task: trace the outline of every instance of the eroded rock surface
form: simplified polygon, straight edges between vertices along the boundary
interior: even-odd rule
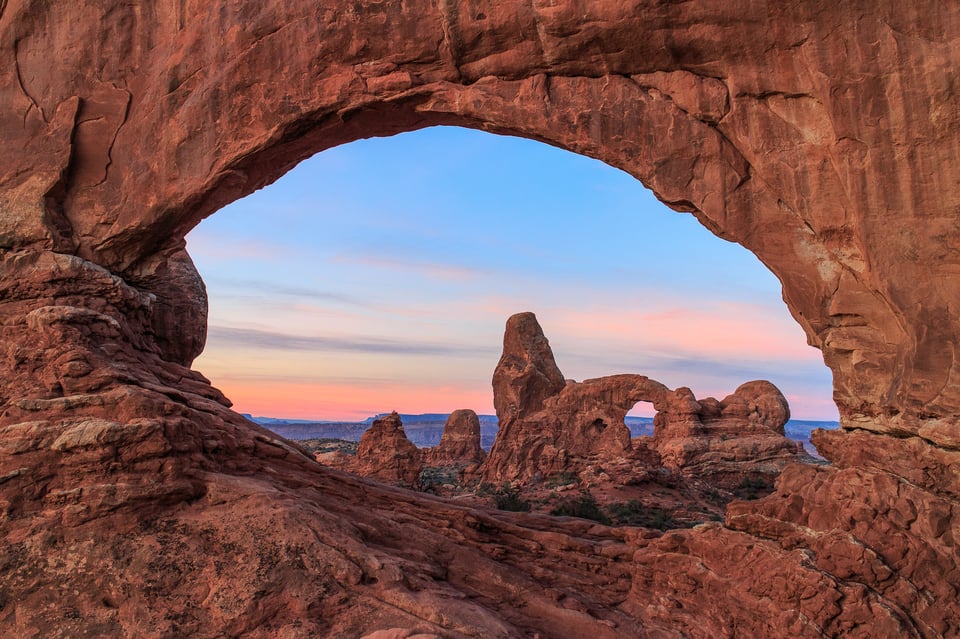
[[[533,313],[518,313],[508,318],[503,343],[503,351],[494,373],[494,406],[501,426],[519,416],[539,411],[547,399],[556,395],[565,387],[566,382],[555,361],[552,349]]]
[[[651,401],[667,390],[663,385],[639,375],[623,375],[578,383],[565,380],[555,361],[552,350],[534,314],[529,312],[512,315],[507,321],[503,341],[503,353],[493,375],[494,404],[500,428],[482,472],[484,479],[496,483],[540,479],[565,472],[581,470],[585,459],[599,455],[612,459],[627,454],[631,449],[630,433],[624,422],[625,415],[639,400]]]
[[[959,188],[960,114],[955,95],[960,64],[960,14],[945,2],[613,2],[271,2],[135,3],[106,0],[59,3],[0,0],[0,251],[0,573],[0,626],[14,637],[137,636],[360,637],[384,630],[455,637],[727,637],[950,637],[960,635],[957,487],[960,448]],[[184,234],[209,213],[279,177],[299,160],[343,142],[438,124],[458,124],[529,137],[601,159],[634,175],[672,207],[691,212],[712,231],[753,251],[782,281],[784,301],[831,369],[844,430],[815,438],[831,467],[788,466],[773,496],[730,509],[727,523],[660,535],[517,515],[490,515],[331,472],[230,411],[224,397],[187,365],[202,344],[203,301],[195,271],[182,254]]]
[[[465,468],[474,466],[482,462],[486,457],[486,453],[481,446],[481,427],[479,418],[473,410],[467,409],[460,409],[451,413],[446,422],[438,446],[425,450],[426,464],[433,466],[447,466]]]
[[[709,397],[698,401],[688,387],[663,394],[655,422],[654,446],[663,465],[691,477],[703,478],[726,488],[735,488],[744,482],[758,481],[769,487],[788,463],[812,460],[796,442],[785,437],[783,428],[790,416],[789,407],[781,392],[767,380],[757,380],[743,384],[721,401]]]
[[[373,425],[361,436],[356,455],[356,472],[364,476],[376,478],[387,483],[416,488],[419,483],[419,478],[424,466],[424,454],[407,437],[402,425],[401,416],[395,412],[374,420]]]
[[[592,464],[664,467],[732,490],[745,480],[762,481],[769,486],[787,463],[811,460],[796,443],[784,436],[784,425],[789,418],[789,406],[776,386],[764,380],[745,383],[721,402],[709,397],[699,402],[687,387],[673,391],[659,382],[640,375],[622,374],[576,382],[546,384],[544,380],[562,378],[547,339],[533,313],[520,313],[507,320],[504,336],[504,353],[493,375],[494,403],[497,408],[500,428],[489,457],[482,468],[483,478],[494,483],[538,481],[551,476],[581,472]],[[627,413],[640,401],[651,402],[656,410],[654,442],[633,441],[624,420]]]

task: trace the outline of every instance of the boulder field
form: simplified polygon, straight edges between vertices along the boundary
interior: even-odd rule
[[[478,0],[149,2],[0,0],[0,254],[0,628],[15,637],[590,637],[953,637],[960,634],[960,356],[960,180],[960,12],[941,0],[827,2],[588,0],[493,2]],[[524,136],[602,160],[635,176],[667,204],[753,252],[782,282],[784,302],[831,370],[842,429],[813,437],[830,466],[787,465],[767,498],[729,505],[726,521],[663,534],[520,513],[489,513],[333,471],[230,410],[230,402],[190,365],[206,340],[205,288],[184,247],[185,233],[224,205],[266,185],[315,152],[349,141],[443,124]],[[717,407],[684,399],[703,425]],[[757,388],[736,393],[749,408]],[[756,409],[772,416],[778,406],[763,400]],[[552,393],[558,379],[534,379]]]

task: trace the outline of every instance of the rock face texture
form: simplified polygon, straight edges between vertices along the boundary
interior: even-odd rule
[[[376,478],[387,483],[417,488],[424,463],[424,454],[407,437],[402,425],[401,417],[395,411],[389,415],[374,420],[372,426],[362,435],[357,450],[356,458],[357,472],[364,476]]]
[[[486,453],[481,446],[481,427],[478,415],[471,409],[461,409],[453,412],[448,418],[444,426],[440,442],[437,446],[424,451],[427,464],[433,466],[444,466],[467,467],[481,463],[486,457]]]
[[[790,416],[788,402],[774,385],[763,380],[744,383],[732,394],[720,401],[709,397],[698,401],[688,388],[680,388],[662,396],[655,422],[654,446],[663,465],[692,477],[708,478],[726,488],[734,488],[746,478],[773,482],[787,463],[809,459],[799,446],[784,436],[784,427]]]
[[[548,341],[533,313],[518,313],[508,319],[504,335],[502,354],[493,375],[494,404],[500,427],[519,416],[539,411],[547,399],[556,395],[565,388],[566,381],[556,363]]]
[[[481,472],[485,480],[496,483],[535,480],[566,473],[578,473],[591,462],[612,462],[633,456],[649,465],[649,452],[635,448],[624,420],[627,413],[640,401],[651,402],[656,410],[653,446],[655,464],[732,489],[747,477],[772,481],[787,463],[810,460],[795,443],[784,436],[784,425],[789,418],[789,406],[780,391],[768,381],[747,382],[721,402],[711,397],[698,402],[688,387],[672,391],[661,383],[641,375],[625,374],[560,384],[563,378],[548,342],[534,314],[520,313],[509,318],[505,327],[503,356],[493,374],[494,404],[497,409],[500,430]]]
[[[640,375],[622,375],[581,382],[565,381],[542,329],[533,313],[518,313],[507,320],[503,343],[503,353],[493,375],[494,404],[500,428],[482,472],[485,479],[492,482],[526,481],[576,470],[585,458],[601,455],[611,457],[627,455],[631,448],[630,433],[623,419],[638,401],[660,401],[660,396],[669,390],[663,385]]]
[[[435,2],[425,0],[135,3],[104,0],[63,3],[3,0],[0,9],[0,230],[0,585],[0,624],[12,636],[365,636],[380,631],[453,637],[725,637],[947,637],[960,635],[958,547],[960,440],[960,313],[959,164],[960,14],[940,0],[820,2],[641,1]],[[187,365],[204,344],[202,282],[183,252],[185,233],[217,208],[275,180],[301,159],[339,143],[439,124],[456,124],[533,138],[602,160],[635,176],[673,208],[693,213],[710,230],[753,251],[782,281],[784,302],[831,369],[844,430],[815,439],[832,466],[787,468],[773,496],[729,509],[727,523],[648,538],[645,533],[484,514],[330,472],[230,411],[227,400]]]

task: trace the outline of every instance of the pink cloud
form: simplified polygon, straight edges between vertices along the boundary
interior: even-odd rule
[[[631,350],[640,351],[646,348],[658,353],[687,356],[702,356],[705,360],[723,357],[752,360],[758,359],[807,361],[822,360],[819,352],[807,345],[802,329],[790,319],[772,313],[768,306],[731,303],[715,303],[706,308],[674,308],[652,312],[624,309],[614,313],[585,310],[558,310],[549,320],[549,326],[545,327],[548,337],[552,334],[573,338],[601,339],[606,342],[630,345]]]

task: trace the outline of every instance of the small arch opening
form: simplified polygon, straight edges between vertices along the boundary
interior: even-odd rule
[[[714,237],[691,216],[670,211],[633,177],[599,162],[532,141],[453,127],[435,127],[388,138],[364,140],[327,150],[300,164],[276,183],[229,206],[202,222],[188,237],[188,248],[206,282],[210,298],[209,340],[195,367],[212,377],[242,411],[288,418],[354,418],[391,407],[416,410],[430,406],[412,400],[430,387],[440,409],[467,402],[489,408],[488,385],[507,316],[530,307],[549,325],[549,338],[566,374],[581,379],[625,371],[645,373],[673,387],[686,385],[700,395],[727,393],[730,382],[767,377],[785,391],[796,418],[834,420],[829,371],[782,304],[778,282],[746,249]],[[476,393],[456,402],[449,394],[463,384],[478,385]],[[370,393],[358,400],[352,382],[359,382]],[[370,402],[387,384],[399,391]],[[415,387],[400,383],[417,377],[425,381]]]

